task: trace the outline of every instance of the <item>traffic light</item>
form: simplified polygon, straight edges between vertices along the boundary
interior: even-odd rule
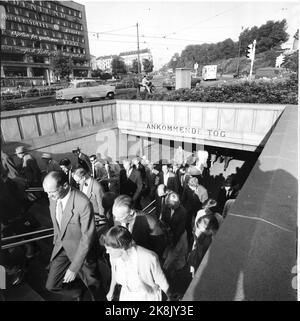
[[[252,59],[253,55],[253,44],[249,44],[247,47],[246,56],[248,59]]]
[[[280,54],[282,55],[279,55],[276,59],[276,63],[275,67],[277,68],[278,67],[279,69],[282,63],[283,63],[285,58],[284,55]]]

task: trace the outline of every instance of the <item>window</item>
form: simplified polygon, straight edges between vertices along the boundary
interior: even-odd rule
[[[14,8],[14,11],[17,16],[19,13],[19,12],[18,8]]]
[[[18,24],[18,31],[23,31],[22,25]]]
[[[45,44],[46,49],[49,50],[50,50],[50,45],[49,44]]]
[[[36,28],[36,33],[39,34],[40,34],[40,29],[38,28]]]
[[[81,88],[88,87],[88,82],[82,82],[77,84],[77,88]]]
[[[17,43],[17,42],[15,38],[13,38],[12,41],[13,45],[15,45],[16,47]]]
[[[31,33],[32,33],[32,27],[28,26],[28,32]]]
[[[29,12],[27,11],[25,11],[25,16],[28,17],[29,17]]]
[[[43,32],[45,36],[48,36],[48,31],[45,29],[43,29]]]

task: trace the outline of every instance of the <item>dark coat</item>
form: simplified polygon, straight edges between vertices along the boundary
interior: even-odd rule
[[[171,190],[176,193],[179,193],[179,184],[178,179],[175,175],[175,174],[171,172],[170,171],[169,176],[167,183],[167,189]],[[161,171],[160,176],[159,184],[164,184],[164,176],[162,172]]]
[[[125,194],[133,198],[135,202],[139,197],[141,193],[143,184],[142,181],[141,176],[139,171],[133,168],[129,177],[128,179],[127,177],[125,168],[120,171],[120,194]]]
[[[221,187],[221,189],[219,191],[217,199],[217,207],[216,211],[219,213],[222,213],[225,205],[226,201],[230,199],[236,199],[237,196],[239,191],[236,188],[232,187],[229,189],[230,193],[230,195],[228,196],[226,195],[227,193],[224,187]]]

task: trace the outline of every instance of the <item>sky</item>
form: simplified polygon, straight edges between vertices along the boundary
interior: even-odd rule
[[[90,53],[97,57],[105,55],[118,54],[125,51],[137,50],[137,22],[139,33],[140,49],[149,48],[153,56],[154,68],[156,70],[169,61],[175,52],[180,54],[185,47],[190,44],[215,43],[230,38],[234,41],[238,41],[238,37],[242,29],[263,25],[269,20],[281,20],[285,18],[288,26],[287,33],[291,36],[285,47],[291,47],[293,40],[293,36],[299,27],[300,15],[299,4],[298,0],[282,1],[226,1],[206,1],[202,0],[192,1],[157,1],[153,0],[143,1],[99,1],[78,0],[77,2],[85,5],[89,37]]]

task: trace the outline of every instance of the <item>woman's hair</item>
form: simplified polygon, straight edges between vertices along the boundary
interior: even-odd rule
[[[197,220],[196,224],[195,224],[197,228],[198,228],[202,221],[206,219],[208,220],[208,223],[206,229],[209,230],[216,232],[219,228],[219,224],[217,219],[214,214],[206,214],[208,215],[204,215]]]
[[[130,209],[134,208],[133,207],[133,202],[132,198],[126,195],[119,195],[114,201],[113,207],[115,208],[118,207],[126,207]]]
[[[105,234],[101,236],[101,243],[105,246],[107,246],[116,249],[122,249],[126,250],[131,247],[133,243],[132,242],[133,240],[132,235],[129,231],[129,230],[122,226],[118,225],[109,229]]]
[[[180,199],[177,193],[173,192],[172,192],[167,195],[165,203],[168,207],[173,209],[178,207],[180,204]]]

